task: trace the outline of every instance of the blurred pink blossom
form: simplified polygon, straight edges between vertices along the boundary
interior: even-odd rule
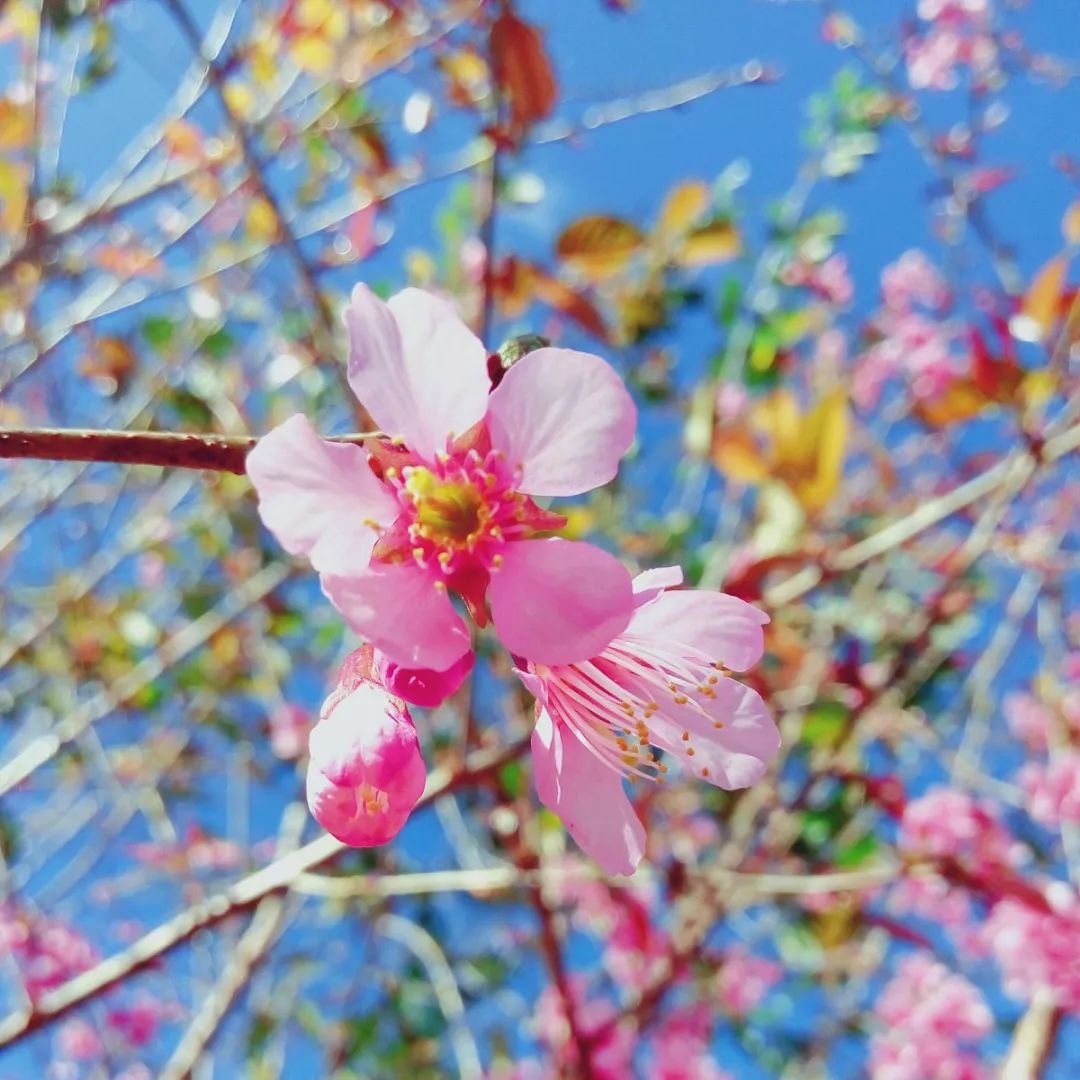
[[[98,953],[77,930],[56,919],[31,917],[20,912],[9,903],[0,907],[0,953],[7,951],[16,961],[28,995],[34,1001],[97,963]]]
[[[104,1045],[96,1030],[83,1018],[74,1018],[63,1023],[57,1034],[57,1047],[59,1054],[74,1061],[85,1062],[96,1060],[104,1052]]]
[[[713,1018],[710,1009],[704,1003],[672,1010],[664,1015],[653,1037],[652,1044],[652,1067],[649,1075],[652,1080],[733,1080],[730,1074],[718,1067],[710,1050],[710,1042]]]
[[[968,793],[954,789],[938,787],[907,803],[901,820],[899,846],[906,853],[933,858],[952,857],[973,870],[990,870],[1010,864],[1013,845],[1012,839],[998,819],[991,805],[977,800]]]
[[[726,952],[717,980],[720,1001],[726,1010],[734,1016],[743,1017],[761,1002],[772,987],[783,978],[784,970],[779,964],[752,954],[742,947],[734,947]]]
[[[986,939],[1003,973],[1005,990],[1017,999],[1028,999],[1043,986],[1053,991],[1061,1007],[1074,1014],[1080,1013],[1080,901],[1070,889],[1068,896],[1051,911],[1040,911],[1030,904],[1009,897],[995,903],[985,926]]]
[[[284,761],[295,760],[305,751],[311,724],[311,720],[307,712],[298,705],[283,702],[272,711],[269,718],[270,734],[270,748],[275,756]]]
[[[1048,744],[1048,735],[1051,719],[1050,710],[1045,704],[1030,694],[1021,692],[1011,692],[1004,697],[1002,705],[1007,724],[1014,735],[1032,749],[1045,750]]]
[[[1063,823],[1080,824],[1080,751],[1071,749],[1052,757],[1049,763],[1029,762],[1020,770],[1019,780],[1024,790],[1029,812],[1034,820],[1048,827],[1056,828]]]
[[[925,953],[916,953],[902,959],[878,1000],[874,1011],[887,1029],[871,1041],[870,1068],[873,1080],[925,1080],[929,1077],[989,1080],[990,1074],[964,1044],[977,1043],[993,1030],[993,1015],[979,990],[968,980]]]

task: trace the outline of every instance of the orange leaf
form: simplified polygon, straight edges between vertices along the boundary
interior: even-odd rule
[[[718,427],[713,436],[712,455],[716,467],[730,479],[744,483],[759,484],[769,477],[769,467],[761,449],[750,434],[742,429],[726,429]]]
[[[92,351],[83,358],[79,365],[79,373],[94,380],[105,394],[114,394],[121,388],[136,367],[137,358],[130,346],[124,339],[117,337],[104,337],[97,340]]]
[[[509,104],[513,128],[519,137],[528,127],[551,113],[557,100],[557,84],[541,34],[535,26],[521,19],[510,10],[504,10],[491,26],[490,41],[495,80]]]
[[[573,268],[593,280],[602,279],[622,269],[642,246],[644,238],[639,230],[630,222],[609,215],[590,215],[580,219],[564,230],[557,240],[556,249],[558,256]]]
[[[564,283],[538,270],[534,284],[537,297],[554,309],[572,319],[589,333],[604,341],[609,340],[609,335],[603,317],[593,303],[585,296]]]
[[[943,393],[932,399],[918,404],[915,411],[924,421],[932,426],[939,427],[971,418],[993,403],[979,388],[973,380],[966,378],[960,378],[950,383]]]
[[[1070,258],[1060,254],[1048,261],[1038,272],[1024,296],[1019,313],[1010,321],[1010,329],[1015,337],[1022,341],[1039,342],[1045,340],[1058,314]]]
[[[0,98],[0,150],[13,150],[22,148],[31,138],[33,127],[33,113],[30,105],[13,102],[10,98]]]
[[[682,236],[705,212],[709,205],[710,197],[709,188],[703,181],[689,180],[678,184],[670,190],[661,209],[656,231],[662,239],[675,240]]]
[[[741,237],[735,225],[729,221],[719,220],[695,229],[689,233],[676,256],[676,260],[681,266],[692,267],[727,262],[737,257],[742,251]]]
[[[202,133],[197,126],[187,120],[177,119],[168,123],[164,129],[162,139],[170,154],[178,157],[196,159],[202,157]]]

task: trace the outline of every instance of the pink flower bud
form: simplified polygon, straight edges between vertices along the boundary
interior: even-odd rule
[[[370,645],[363,645],[348,656],[343,663],[337,687],[324,704],[320,715],[324,716],[344,697],[364,681],[373,681],[410,704],[422,707],[436,707],[458,690],[474,663],[473,653],[469,652],[444,671],[408,668],[398,665]]]
[[[406,704],[372,681],[365,679],[344,695],[336,693],[328,700],[321,719],[311,732],[307,792],[309,806],[315,819],[336,838],[355,848],[382,845],[398,834],[424,790],[426,775],[416,731]]]

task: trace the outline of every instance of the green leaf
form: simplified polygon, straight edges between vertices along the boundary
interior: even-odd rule
[[[143,321],[141,328],[143,336],[152,347],[159,349],[168,345],[174,337],[176,328],[175,324],[170,318],[163,316],[151,316]]]
[[[826,700],[818,702],[811,706],[804,719],[802,729],[802,740],[812,746],[830,747],[836,744],[845,731],[850,715],[850,710],[840,702]]]
[[[850,869],[860,866],[873,856],[878,850],[878,842],[872,833],[867,833],[850,844],[838,850],[834,861],[838,867],[844,869]]]

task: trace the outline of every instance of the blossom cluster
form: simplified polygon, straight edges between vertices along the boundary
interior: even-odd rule
[[[558,536],[567,520],[538,501],[584,493],[613,479],[636,434],[636,406],[616,371],[598,356],[561,348],[538,347],[507,368],[493,360],[445,299],[411,288],[384,302],[360,284],[344,316],[350,339],[348,382],[381,433],[360,445],[321,439],[305,416],[295,415],[262,438],[247,460],[263,521],[289,553],[307,558],[320,577],[323,591],[366,645],[350,659],[310,738],[309,801],[318,821],[345,843],[366,847],[395,836],[422,794],[424,772],[410,706],[435,707],[457,690],[473,666],[473,638],[462,612],[480,629],[490,624],[538,706],[532,745],[537,791],[582,847],[610,873],[631,873],[643,854],[646,834],[622,781],[663,779],[669,754],[696,776],[729,790],[755,784],[778,749],[778,729],[758,693],[731,676],[760,660],[767,616],[746,602],[717,592],[681,589],[682,571],[671,566],[632,576],[614,555],[591,544]]]

